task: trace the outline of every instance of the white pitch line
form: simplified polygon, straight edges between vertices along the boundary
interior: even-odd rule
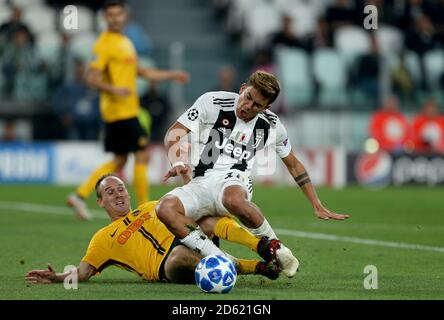
[[[25,203],[5,201],[0,201],[0,209],[15,210],[27,212],[31,212],[51,214],[62,215],[74,215],[72,209],[66,207],[41,204],[33,203]],[[97,210],[89,210],[94,214],[94,218],[108,218],[104,212]]]
[[[344,242],[375,246],[380,246],[394,248],[439,252],[444,253],[444,247],[439,247],[424,245],[385,241],[371,239],[367,239],[329,234],[283,229],[275,229],[277,234],[287,236],[320,240],[324,240]],[[33,203],[22,203],[6,201],[0,201],[0,209],[14,210],[26,212],[44,213],[48,214],[67,215],[73,215],[72,209],[64,207]],[[94,218],[103,219],[108,219],[104,212],[99,210],[89,210],[94,214]]]
[[[306,238],[320,240],[338,241],[345,242],[368,245],[377,246],[406,249],[410,249],[428,251],[440,252],[444,253],[444,247],[439,247],[424,245],[385,241],[369,239],[358,238],[345,236],[340,236],[329,234],[317,233],[301,231],[294,230],[280,229],[276,229],[275,232],[280,235],[292,236],[293,237]]]

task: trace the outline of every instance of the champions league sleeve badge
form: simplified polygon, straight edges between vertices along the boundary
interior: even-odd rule
[[[193,108],[188,111],[187,116],[188,120],[193,121],[195,121],[199,116],[199,114],[198,110]]]

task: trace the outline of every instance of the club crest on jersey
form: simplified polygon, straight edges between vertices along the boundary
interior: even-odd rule
[[[253,149],[257,149],[257,148],[261,142],[265,135],[264,136],[264,132],[258,131],[257,131],[255,139],[255,142],[253,146]]]

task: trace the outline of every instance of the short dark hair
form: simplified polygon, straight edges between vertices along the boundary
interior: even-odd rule
[[[126,8],[127,5],[125,1],[121,0],[107,0],[103,3],[102,8],[102,10],[105,11],[110,7],[115,6],[119,6],[125,8]]]
[[[252,86],[262,94],[264,98],[268,99],[268,103],[270,104],[274,102],[278,96],[280,92],[280,86],[279,82],[276,77],[272,74],[264,71],[259,70],[250,75],[247,81],[247,86]]]
[[[112,173],[108,173],[100,177],[97,181],[95,185],[95,190],[97,198],[100,199],[102,196],[99,191],[99,187],[102,181],[108,177],[114,177],[118,178],[118,176]]]

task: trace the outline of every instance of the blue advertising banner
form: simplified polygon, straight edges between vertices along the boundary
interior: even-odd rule
[[[54,145],[50,143],[0,143],[0,183],[49,183],[53,182],[54,173]]]

